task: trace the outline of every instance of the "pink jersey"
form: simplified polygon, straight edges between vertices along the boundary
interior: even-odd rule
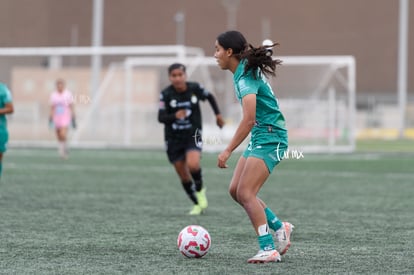
[[[50,98],[50,105],[54,107],[53,120],[53,122],[56,128],[68,127],[70,125],[71,121],[72,115],[70,107],[73,103],[73,97],[71,92],[67,90],[62,91],[64,92],[59,92],[57,91],[53,92]]]

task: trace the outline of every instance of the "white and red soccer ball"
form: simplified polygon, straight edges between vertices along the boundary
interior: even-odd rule
[[[189,258],[200,258],[206,255],[211,245],[211,239],[209,234],[207,230],[201,226],[197,225],[189,225],[182,229],[179,234],[177,240],[177,245],[181,253],[185,256]]]

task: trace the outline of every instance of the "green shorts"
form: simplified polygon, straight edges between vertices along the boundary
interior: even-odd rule
[[[268,169],[270,174],[274,168],[283,158],[285,152],[288,148],[287,141],[274,141],[274,139],[270,142],[266,135],[262,135],[258,138],[252,138],[244,152],[242,156],[245,158],[251,157],[255,157],[263,160]]]
[[[4,131],[0,130],[0,153],[2,153],[6,152],[7,148],[8,138],[8,132],[3,130]]]

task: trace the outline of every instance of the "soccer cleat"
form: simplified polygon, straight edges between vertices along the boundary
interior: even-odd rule
[[[291,234],[293,230],[294,226],[288,222],[284,222],[282,223],[282,227],[275,232],[275,236],[278,242],[278,247],[277,249],[280,254],[280,255],[284,255],[287,251],[289,248],[291,244],[290,239]]]
[[[203,209],[198,205],[194,205],[192,209],[189,213],[189,215],[200,215],[202,213]]]
[[[247,260],[249,261],[246,262],[251,263],[262,263],[275,262],[279,262],[281,261],[281,257],[278,251],[276,250],[270,250],[266,251],[262,250],[259,250],[257,254],[253,257]]]
[[[202,188],[200,191],[195,193],[197,198],[198,204],[200,206],[202,210],[206,209],[208,207],[208,203],[206,195],[206,188]]]

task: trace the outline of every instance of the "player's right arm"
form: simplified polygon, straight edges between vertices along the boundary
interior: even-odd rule
[[[174,113],[169,113],[166,107],[166,102],[165,97],[162,93],[160,96],[158,115],[158,121],[161,123],[169,124],[174,122],[177,119],[184,119],[186,116],[186,111],[185,109],[181,109]]]
[[[50,106],[49,115],[49,122],[50,124],[53,120],[54,113],[55,111],[55,107],[53,101],[53,93],[50,97],[49,102]]]
[[[218,157],[218,167],[222,168],[226,168],[228,167],[226,163],[233,151],[244,141],[251,131],[255,124],[256,112],[256,94],[246,94],[242,99],[242,108],[243,116],[230,142],[224,151],[221,152]]]

